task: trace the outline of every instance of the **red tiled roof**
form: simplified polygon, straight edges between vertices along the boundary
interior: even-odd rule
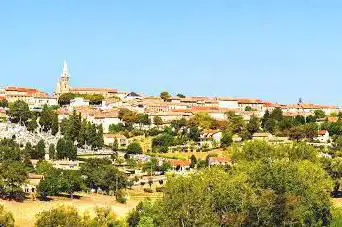
[[[80,87],[76,88],[72,88],[69,90],[74,91],[84,91],[99,92],[112,92],[116,93],[118,91],[117,89],[107,88],[91,88]]]
[[[318,135],[325,135],[327,132],[327,130],[319,130],[318,133]]]
[[[172,159],[171,161],[170,159],[170,164],[175,167],[179,166],[182,167],[190,166],[191,162],[188,160],[180,160]]]

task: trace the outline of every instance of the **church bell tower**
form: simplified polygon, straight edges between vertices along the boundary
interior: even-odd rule
[[[61,94],[70,92],[69,77],[70,79],[68,68],[67,62],[65,61],[64,60],[63,70],[60,77],[59,81],[57,83],[55,94],[56,94],[58,98]]]

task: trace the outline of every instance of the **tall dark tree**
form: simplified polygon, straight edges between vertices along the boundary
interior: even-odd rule
[[[259,130],[260,126],[260,122],[259,118],[254,115],[252,116],[251,117],[248,123],[247,124],[247,129],[248,131],[251,135]]]
[[[41,139],[37,144],[35,148],[35,157],[31,157],[34,159],[36,159],[43,160],[45,156],[45,143],[43,139]]]
[[[55,145],[54,144],[50,144],[49,147],[49,159],[52,160],[56,158],[56,154]]]
[[[62,138],[60,138],[57,143],[56,150],[56,158],[58,159],[62,159],[66,157],[65,148],[65,140]]]

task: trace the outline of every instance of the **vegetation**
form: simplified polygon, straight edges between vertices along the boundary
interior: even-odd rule
[[[242,149],[233,150],[234,167],[225,170],[220,168],[211,168],[183,176],[170,176],[164,190],[164,197],[160,200],[154,202],[148,201],[143,202],[129,215],[128,222],[129,226],[139,226],[140,221],[150,220],[153,226],[262,226],[282,226],[295,225],[326,226],[332,222],[332,213],[329,192],[332,187],[332,182],[320,164],[316,148],[303,144],[297,144],[293,148],[285,146],[272,146],[260,141],[248,142]]]

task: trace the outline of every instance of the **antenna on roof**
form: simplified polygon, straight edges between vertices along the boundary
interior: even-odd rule
[[[302,98],[300,97],[298,101],[298,104],[302,104],[303,102]]]

